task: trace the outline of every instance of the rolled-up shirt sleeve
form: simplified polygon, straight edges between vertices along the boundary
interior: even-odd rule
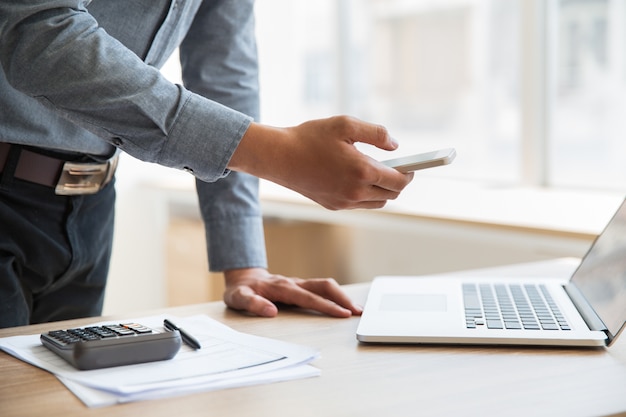
[[[189,171],[202,181],[214,181],[224,176],[228,162],[251,121],[251,117],[194,93],[165,79],[156,68],[146,64],[135,54],[104,31],[86,9],[87,1],[73,0],[31,0],[27,2],[0,1],[0,63],[9,83],[18,90],[40,101],[74,123],[94,133],[107,142],[142,160]]]

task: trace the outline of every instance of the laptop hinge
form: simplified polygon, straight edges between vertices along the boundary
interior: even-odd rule
[[[574,284],[570,282],[563,287],[586,323],[591,330],[605,332],[610,341],[611,337],[607,327],[580,291]]]

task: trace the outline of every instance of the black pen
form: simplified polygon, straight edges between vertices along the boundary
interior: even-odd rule
[[[191,347],[195,349],[201,349],[201,345],[198,340],[182,329],[170,321],[166,319],[164,321],[164,326],[171,331],[178,330],[184,342]]]

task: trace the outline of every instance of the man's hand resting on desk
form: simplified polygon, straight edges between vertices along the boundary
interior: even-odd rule
[[[279,312],[274,302],[292,305],[320,312],[335,317],[343,318],[361,314],[362,309],[350,300],[335,280],[331,279],[309,279],[289,278],[273,274],[262,268],[247,268],[245,269],[230,270],[224,272],[226,288],[224,295],[224,300],[227,306],[236,310],[242,310],[255,315],[266,317],[274,317]]]

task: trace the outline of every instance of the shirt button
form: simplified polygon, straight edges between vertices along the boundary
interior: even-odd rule
[[[194,173],[193,169],[192,169],[188,167],[184,167],[183,170],[188,173],[192,174]]]

